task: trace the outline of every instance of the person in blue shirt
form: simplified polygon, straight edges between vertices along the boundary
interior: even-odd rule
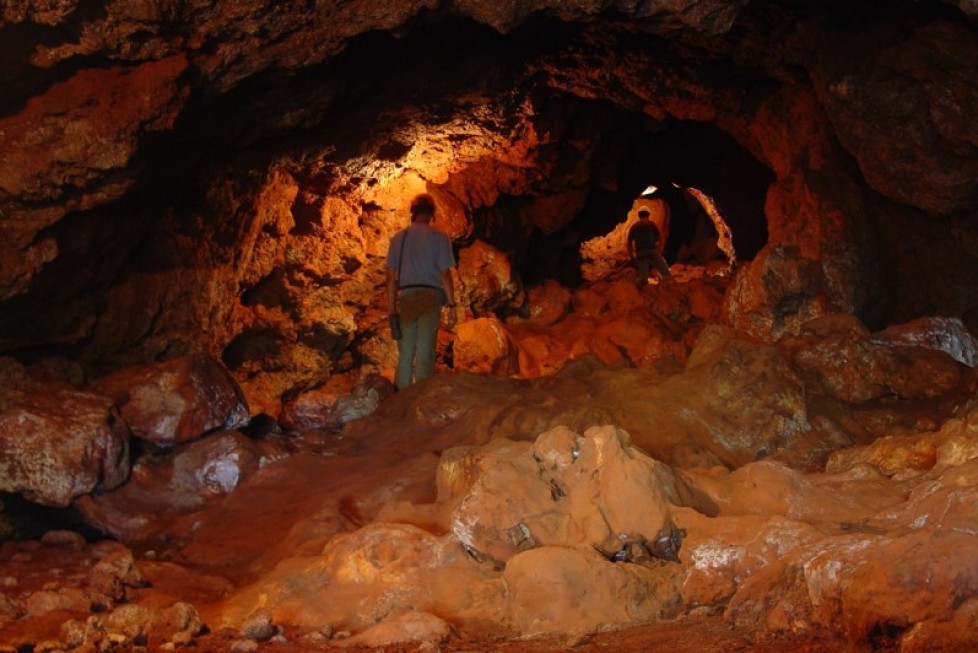
[[[413,382],[434,375],[437,335],[442,307],[447,307],[446,327],[452,328],[457,321],[455,297],[451,272],[456,263],[448,236],[432,227],[436,209],[434,199],[429,194],[420,194],[413,199],[410,206],[411,224],[393,235],[388,248],[386,285],[389,311],[397,316],[400,323],[399,356],[395,379],[396,388],[403,389]]]

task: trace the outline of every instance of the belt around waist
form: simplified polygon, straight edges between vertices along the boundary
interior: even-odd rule
[[[408,285],[400,286],[400,290],[419,289],[425,289],[440,290],[440,287],[436,286],[429,285],[423,284],[412,284]]]

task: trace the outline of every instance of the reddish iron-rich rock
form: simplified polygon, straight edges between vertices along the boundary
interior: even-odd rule
[[[111,605],[110,598],[101,594],[75,587],[63,587],[56,590],[43,590],[32,593],[24,600],[25,612],[25,618],[30,619],[38,618],[53,612],[78,613],[85,613],[89,612],[93,604]]]
[[[327,428],[330,414],[340,398],[351,395],[353,391],[353,379],[347,376],[337,375],[328,379],[322,387],[306,391],[283,403],[281,412],[278,420],[284,430],[299,431]]]
[[[357,633],[390,619],[383,631],[411,639],[395,616],[402,611],[436,614],[459,633],[490,632],[494,634],[571,633],[649,622],[700,606],[750,633],[838,630],[849,642],[870,641],[877,623],[939,637],[942,622],[970,624],[974,547],[970,545],[976,453],[975,402],[964,405],[954,418],[947,408],[931,447],[935,464],[918,467],[911,442],[880,447],[879,464],[867,457],[833,473],[808,472],[771,460],[742,465],[733,471],[717,468],[673,470],[626,443],[621,426],[636,430],[631,440],[672,460],[716,463],[694,437],[697,431],[764,433],[765,419],[780,417],[787,430],[798,394],[810,395],[811,384],[795,388],[788,343],[760,344],[714,326],[705,331],[689,365],[610,369],[582,358],[548,379],[521,380],[448,373],[391,396],[370,418],[355,421],[329,441],[339,447],[334,457],[306,451],[268,464],[219,502],[199,504],[180,529],[165,530],[174,556],[193,564],[235,570],[237,588],[207,608],[210,627],[240,629],[260,613],[275,627],[320,630],[326,622]],[[810,468],[808,451],[840,447],[840,442],[797,428],[771,456]],[[677,563],[655,558],[659,540],[642,532],[662,513]],[[822,329],[827,339],[860,334],[854,323],[825,319],[796,338],[800,342]],[[880,403],[879,412],[913,413],[934,401],[899,399]],[[467,553],[454,526],[456,516],[475,536]],[[743,438],[736,455],[757,456],[757,440]],[[306,436],[289,439],[290,450],[306,447]],[[909,453],[902,468],[895,450],[904,444]],[[741,394],[755,406],[749,411],[736,401]],[[803,416],[818,416],[818,401]],[[617,424],[588,431],[592,423]]]
[[[106,396],[80,391],[60,384],[36,385],[30,386],[11,402],[0,401],[0,490],[20,493],[32,501],[46,505],[64,507],[74,499],[97,489],[111,489],[123,483],[129,474],[129,430]]]
[[[911,529],[883,534],[858,533],[830,536],[797,548],[784,550],[779,558],[761,572],[747,579],[731,599],[726,612],[727,619],[740,626],[757,627],[776,632],[821,628],[839,632],[846,641],[855,642],[897,636],[912,624],[944,622],[954,618],[959,606],[974,594],[978,580],[969,562],[976,552],[970,534],[953,531]],[[889,624],[894,630],[889,634],[879,634],[880,624]],[[786,599],[775,604],[769,600],[773,593]],[[966,639],[974,645],[978,640],[973,633]],[[927,592],[918,591],[926,585]]]
[[[302,393],[284,404],[279,420],[283,428],[294,431],[302,431],[315,429],[340,430],[347,422],[365,417],[374,412],[380,403],[393,392],[393,384],[385,378],[376,374],[368,376],[351,388],[351,379],[340,377],[331,378],[324,387]]]
[[[941,648],[951,651],[957,650],[966,651],[973,649],[978,645],[975,634],[978,629],[978,600],[971,598],[964,600],[949,619],[940,621],[935,620],[916,623],[900,636],[900,648],[907,653],[928,653],[934,650],[938,642]]]
[[[510,631],[527,636],[550,634],[582,635],[609,627],[620,628],[672,618],[680,613],[683,605],[678,591],[679,565],[650,566],[631,564],[615,564],[588,548],[542,547],[516,555],[506,567],[503,578],[507,587],[506,622]]]
[[[809,429],[804,382],[792,368],[786,354],[776,347],[758,344],[719,327],[708,327],[702,333],[688,360],[684,373],[668,380],[653,390],[655,396],[670,398],[665,406],[653,399],[648,409],[658,430],[681,432],[680,440],[697,445],[717,456],[722,463],[735,467],[773,454],[781,449],[794,450],[796,443],[806,440]]]
[[[482,315],[501,307],[518,306],[524,302],[522,287],[514,277],[511,264],[505,253],[481,241],[477,241],[459,253],[458,268],[458,302],[474,311],[476,315]]]
[[[17,573],[24,582],[20,590],[24,595],[23,605],[26,619],[37,619],[53,613],[63,613],[67,616],[86,615],[92,612],[109,610],[117,603],[133,597],[133,593],[147,584],[135,565],[132,552],[121,544],[114,542],[103,542],[90,546],[83,544],[72,547],[45,545],[33,550],[31,555],[36,557],[36,563],[43,571],[24,574],[30,567],[27,561],[7,561],[10,572]],[[21,547],[40,544],[35,541],[21,543]],[[53,537],[45,536],[45,540],[50,541]]]
[[[170,445],[193,439],[215,429],[233,429],[247,424],[249,417],[248,409],[235,382],[221,364],[206,356],[188,356],[145,366],[122,369],[98,380],[92,385],[93,389],[114,399],[135,436],[158,445]]]
[[[273,623],[318,628],[325,624],[337,623],[356,630],[370,627],[395,612],[406,610],[433,611],[436,605],[443,617],[457,623],[465,614],[494,613],[497,609],[483,604],[478,595],[499,598],[500,588],[489,581],[495,574],[491,569],[472,560],[453,538],[437,535],[407,524],[377,523],[335,537],[321,554],[287,559],[256,582],[231,596],[221,605],[221,614],[209,625],[213,628],[230,627],[239,629],[258,608],[270,614]],[[276,595],[280,599],[270,604],[264,597]],[[356,596],[355,605],[342,598]]]
[[[645,543],[670,530],[667,505],[674,497],[675,480],[669,469],[630,446],[627,434],[611,427],[595,427],[580,436],[563,426],[541,434],[534,445],[496,440],[483,448],[454,450],[444,453],[438,476],[439,501],[450,507],[450,528],[466,548],[475,555],[503,563],[519,552],[540,546],[588,547],[612,557],[630,541]]]
[[[845,336],[857,339],[865,339],[869,337],[870,333],[863,323],[856,316],[845,314],[834,313],[821,316],[803,324],[800,331],[802,336],[813,336],[817,338],[825,338]],[[790,343],[791,339],[789,335],[784,341]]]
[[[851,447],[835,451],[830,455],[826,464],[826,472],[843,472],[863,466],[870,466],[884,475],[905,478],[916,476],[936,466],[958,466],[978,457],[978,413],[974,399],[965,407],[962,415],[947,420],[935,431],[912,435],[894,435],[881,437],[867,445]]]
[[[891,326],[872,335],[873,342],[898,346],[921,347],[945,352],[951,357],[969,367],[978,367],[978,342],[959,318],[926,317]]]
[[[25,614],[26,608],[18,601],[16,601],[2,592],[0,592],[0,625],[5,621],[17,619]]]
[[[449,638],[452,633],[452,627],[446,621],[431,613],[408,610],[395,614],[376,625],[343,641],[344,646],[363,646],[371,648],[379,648],[423,643],[435,648]]]
[[[543,284],[530,288],[527,292],[527,305],[530,312],[526,320],[532,323],[548,326],[552,325],[564,318],[569,311],[572,297],[571,292],[566,288],[554,281],[549,280]]]
[[[918,474],[934,467],[938,459],[938,449],[942,444],[943,438],[932,435],[895,435],[878,438],[870,445],[848,448],[833,452],[826,463],[826,472],[838,472],[850,470],[860,465],[870,466],[888,476],[898,475],[905,476]]]
[[[125,601],[127,592],[144,584],[145,580],[136,565],[132,551],[120,543],[112,541],[102,541],[93,546],[92,551],[97,559],[90,572],[89,585],[93,590],[109,597],[114,601]]]
[[[574,313],[586,316],[595,317],[600,315],[608,309],[608,303],[606,298],[594,288],[590,286],[586,286],[574,291],[572,300]]]
[[[647,304],[649,300],[642,293],[636,285],[625,279],[595,284],[592,288],[608,301],[609,309],[614,313],[622,314]]]
[[[806,474],[771,460],[748,464],[727,474],[718,470],[685,470],[678,474],[683,481],[709,510],[700,510],[712,516],[774,515],[816,526],[828,522],[854,522],[899,504],[903,499],[901,486],[889,482],[877,473],[864,469],[835,474]],[[858,486],[866,492],[860,493],[847,491]]]
[[[813,83],[820,102],[824,106],[844,147],[852,154],[871,188],[900,202],[937,214],[951,214],[971,191],[978,166],[950,143],[978,138],[975,126],[962,108],[976,97],[970,81],[978,71],[974,59],[962,60],[955,52],[959,46],[975,44],[975,32],[964,22],[941,22],[916,25],[900,35],[878,21],[871,30],[841,26],[830,47],[824,35],[812,35]],[[972,3],[958,2],[958,6],[974,15],[976,9]],[[923,70],[927,70],[925,83],[912,83]],[[895,131],[904,137],[892,138]],[[860,66],[850,65],[858,58]]]
[[[516,341],[518,349],[518,369],[522,378],[531,378],[550,375],[558,371],[572,358],[586,354],[589,350],[583,344],[575,351],[574,344],[578,342],[583,343],[585,337],[590,331],[592,324],[573,315],[550,328],[545,328],[530,324],[508,323],[506,328]]]
[[[72,648],[90,647],[94,650],[117,647],[169,645],[174,648],[192,646],[194,637],[205,632],[206,628],[194,606],[185,602],[175,602],[166,607],[148,606],[133,604],[121,605],[106,614],[94,616],[86,622],[68,621],[63,624],[62,631],[67,645]]]
[[[639,167],[630,146],[650,143],[679,124],[697,123],[739,143],[773,176],[766,206],[749,228],[770,236],[728,313],[766,339],[824,311],[878,312],[891,299],[915,315],[961,313],[975,305],[967,252],[974,250],[972,181],[974,34],[961,14],[928,11],[914,3],[871,10],[874,28],[851,40],[844,12],[833,7],[772,17],[726,0],[622,8],[620,14],[596,15],[601,3],[573,2],[547,11],[553,21],[589,16],[564,25],[573,39],[516,39],[433,17],[433,27],[461,34],[453,45],[463,52],[471,34],[486,52],[508,53],[497,66],[488,55],[471,66],[434,70],[407,55],[427,22],[414,20],[431,2],[357,1],[309,13],[292,5],[170,6],[163,10],[117,1],[100,12],[79,11],[79,2],[46,3],[54,9],[17,8],[3,14],[13,29],[48,31],[43,43],[9,52],[7,104],[3,112],[6,184],[0,212],[8,245],[0,259],[0,296],[27,296],[0,338],[8,351],[77,344],[92,361],[125,355],[130,363],[156,360],[164,352],[205,350],[237,358],[234,373],[259,410],[277,415],[281,397],[352,367],[380,322],[359,318],[381,296],[382,250],[412,191],[431,190],[445,206],[446,229],[480,266],[489,244],[500,260],[464,280],[478,310],[520,302],[518,269],[538,255],[525,238],[531,228],[569,242],[595,230],[593,208],[632,186],[622,175]],[[465,2],[454,9],[505,32],[547,2]],[[59,281],[37,276],[39,270],[97,280],[64,313],[45,310]],[[696,55],[664,56],[654,44],[689,38],[689,29],[723,33],[739,17],[737,39],[713,38]],[[371,64],[372,46],[356,53],[357,34],[401,30],[380,52],[392,65]],[[326,129],[298,148],[279,136],[318,125],[326,114],[336,126],[370,124],[372,129]],[[906,305],[907,286],[919,296],[947,270],[955,287],[934,296],[934,307]],[[283,144],[272,170],[248,156],[223,156],[271,141]],[[115,201],[156,180],[162,189],[182,188],[179,207],[137,201],[148,196],[169,204],[171,194],[152,189],[130,203]],[[417,90],[418,106],[403,102],[382,74],[394,66],[391,79]],[[882,261],[894,264],[901,289],[881,294]],[[530,79],[556,93],[510,93],[490,80],[523,89]],[[375,76],[377,83],[354,88],[342,71]],[[365,63],[364,71],[333,58],[345,51]],[[322,81],[310,66],[326,63],[331,73]],[[772,256],[783,248],[798,248],[798,259]],[[864,179],[892,205],[873,198]],[[907,243],[890,259],[887,245]],[[958,2],[965,16],[976,13],[969,3]],[[717,61],[733,74],[713,75]],[[133,315],[133,332],[117,327]],[[917,267],[936,270],[922,282]],[[738,171],[719,165],[734,182]],[[800,275],[798,284],[775,280]]]
[[[694,283],[689,286],[686,296],[689,306],[690,314],[697,319],[709,323],[717,322],[723,304],[723,293],[721,289],[707,283]]]
[[[484,447],[445,453],[439,472],[437,504],[392,502],[376,522],[332,539],[321,556],[290,558],[224,602],[221,618],[212,625],[240,628],[257,609],[267,612],[273,623],[317,628],[323,623],[341,623],[358,630],[403,610],[430,611],[437,605],[439,616],[457,627],[485,629],[491,623],[494,631],[525,635],[567,632],[582,634],[597,628],[620,627],[675,615],[680,608],[677,580],[681,569],[676,563],[640,564],[611,563],[608,558],[632,544],[650,560],[643,533],[658,533],[667,522],[667,504],[678,499],[681,482],[666,468],[627,446],[627,436],[612,427],[591,429],[584,437],[564,427],[542,434],[534,444],[497,440]],[[497,564],[478,562],[489,550],[498,555]],[[659,498],[637,510],[636,496]],[[552,600],[541,605],[541,592],[547,592]],[[356,595],[356,606],[339,598]],[[264,600],[269,594],[280,598],[272,604]],[[604,548],[604,557],[595,551],[595,545]]]
[[[823,339],[798,349],[793,357],[793,363],[803,373],[811,375],[817,388],[827,395],[852,403],[858,404],[889,395],[905,398],[930,397],[941,395],[957,387],[961,379],[961,366],[945,353],[920,348],[898,347],[878,344],[865,337],[844,335]]]
[[[598,237],[583,243],[580,248],[582,261],[581,272],[584,279],[593,282],[608,278],[614,272],[622,270],[628,265],[629,259],[626,243],[628,227],[623,219],[608,235]],[[639,282],[637,272],[629,267],[629,275],[635,283]]]
[[[793,353],[793,363],[804,373],[810,375],[812,382],[821,392],[850,403],[861,403],[891,395],[905,399],[940,396],[958,387],[967,369],[958,361],[966,363],[975,357],[974,340],[959,321],[932,318],[894,326],[871,336],[855,317],[842,315],[828,315],[803,325],[801,336],[784,338],[782,344]]]
[[[676,338],[684,333],[676,326],[668,326],[649,311],[634,311],[624,316],[603,322],[596,330],[592,337],[595,342],[594,351],[608,364],[613,364],[621,355],[632,365],[643,366],[664,358],[672,358],[678,361],[685,361],[688,351],[687,343]],[[605,340],[610,346],[596,344],[599,339]],[[611,353],[612,357],[609,361],[600,352]]]
[[[75,504],[88,523],[113,536],[128,541],[145,540],[167,529],[193,528],[188,524],[182,524],[178,518],[218,501],[236,488],[244,479],[258,468],[262,452],[260,447],[241,433],[230,431],[205,437],[173,448],[165,452],[145,455],[134,464],[132,476],[127,483],[111,492],[82,498]],[[177,537],[180,533],[168,532],[169,536]]]
[[[59,253],[55,239],[35,239],[36,232],[64,217],[69,207],[84,209],[117,199],[129,188],[135,175],[117,175],[126,169],[139,144],[139,138],[147,132],[170,129],[186,97],[177,80],[187,67],[186,57],[179,55],[135,66],[83,69],[67,80],[50,86],[43,94],[29,100],[19,113],[0,119],[0,178],[5,192],[0,205],[18,216],[16,220],[3,220],[5,237],[0,245],[0,300],[25,291],[35,274]],[[20,205],[8,201],[16,197]]]
[[[456,370],[487,374],[512,375],[519,372],[516,346],[503,323],[496,318],[479,318],[472,320],[467,320],[457,325],[454,346],[454,366]]]
[[[796,333],[801,325],[827,312],[823,277],[817,260],[805,258],[797,248],[776,247],[763,250],[749,265],[741,269],[735,276],[724,306],[724,318],[737,329],[763,340],[775,339],[786,333]]]

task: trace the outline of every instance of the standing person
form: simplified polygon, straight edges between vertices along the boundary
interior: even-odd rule
[[[445,323],[450,329],[456,322],[456,305],[451,270],[457,264],[447,235],[431,227],[435,214],[435,202],[429,194],[420,194],[413,199],[410,206],[411,224],[394,235],[390,241],[387,259],[387,296],[389,311],[399,317],[402,335],[399,341],[399,357],[395,380],[397,389],[403,389],[414,381],[432,376],[434,372],[437,332],[443,305],[450,309]]]
[[[650,220],[650,211],[642,207],[638,213],[639,220],[629,230],[627,236],[627,248],[629,256],[635,263],[639,276],[639,285],[647,284],[652,265],[664,277],[671,276],[669,267],[660,251],[660,235],[659,230],[655,223]]]

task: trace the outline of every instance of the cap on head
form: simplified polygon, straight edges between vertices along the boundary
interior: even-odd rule
[[[641,218],[648,217],[651,215],[649,210],[645,209],[640,209],[637,215]]]
[[[422,215],[434,216],[435,212],[435,203],[433,198],[428,193],[423,193],[414,197],[412,201],[411,200],[410,211],[412,217]]]

